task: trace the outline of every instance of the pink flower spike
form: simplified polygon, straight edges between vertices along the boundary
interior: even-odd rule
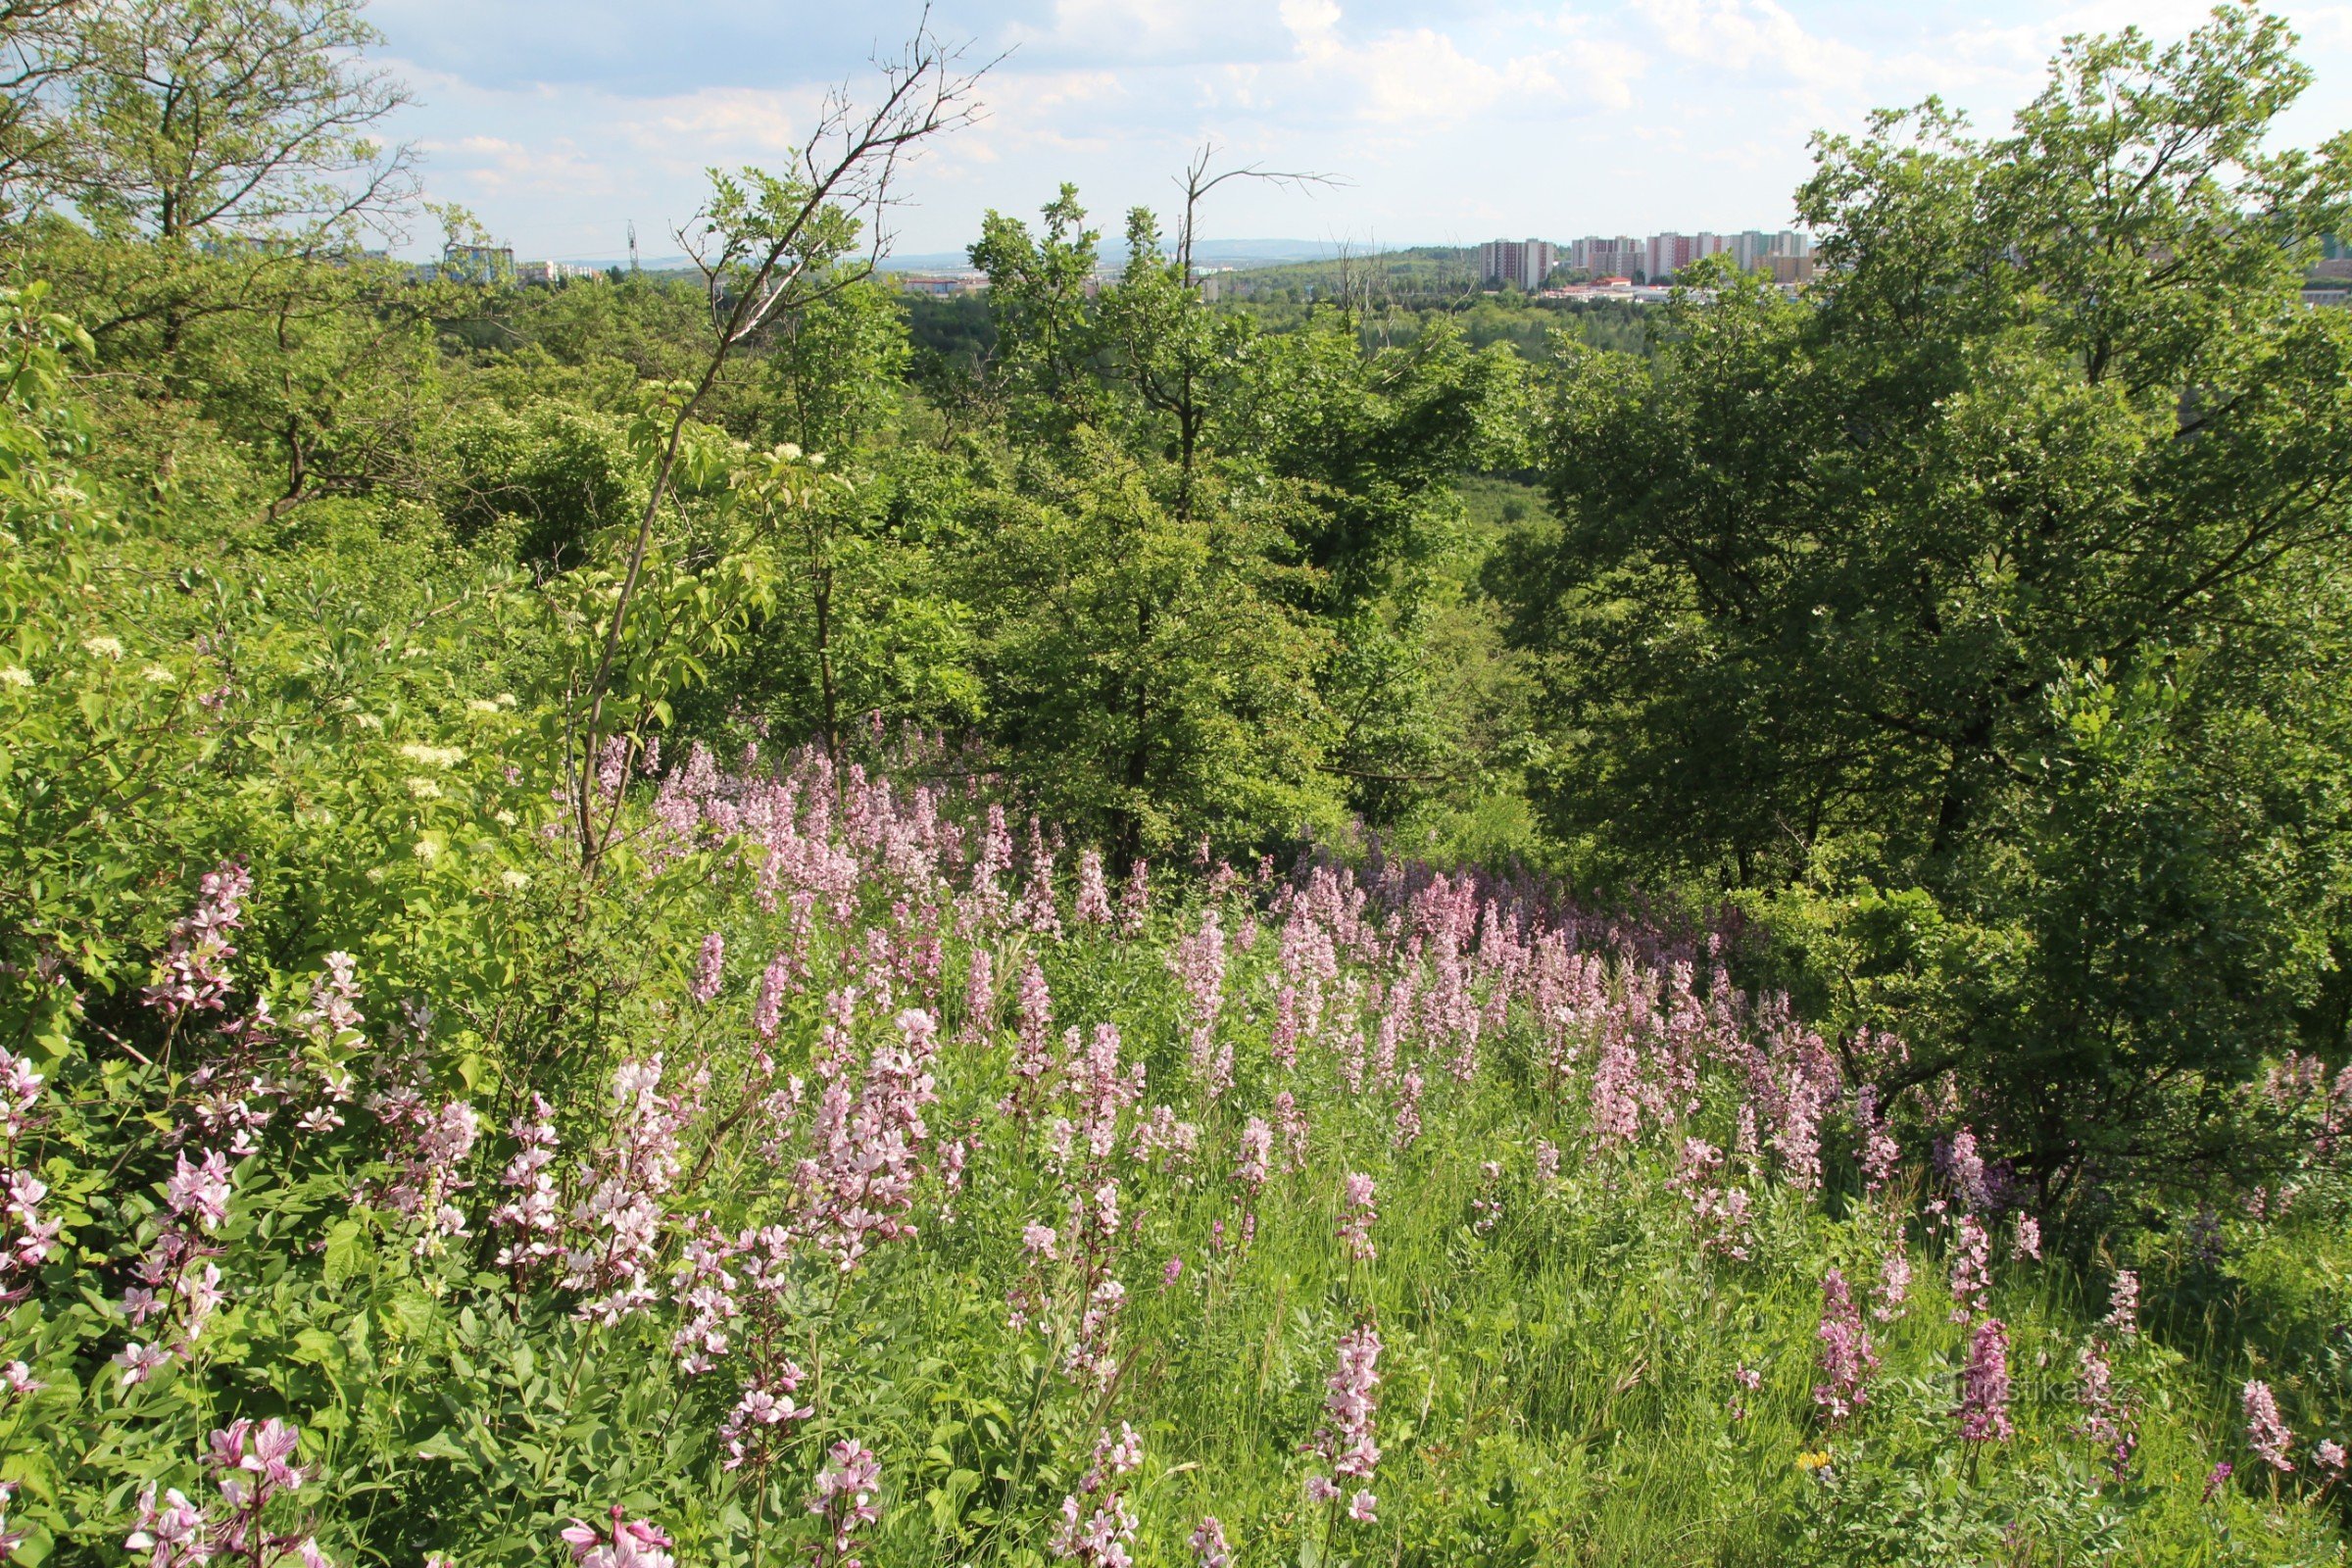
[[[2281,1419],[2271,1387],[2265,1382],[2253,1380],[2243,1385],[2242,1396],[2248,1445],[2258,1459],[2278,1472],[2290,1472],[2294,1467],[2287,1454],[2292,1443],[2292,1434]]]
[[[1989,1318],[1980,1325],[1973,1336],[1969,1362],[1963,1373],[1961,1405],[1958,1412],[1963,1440],[1970,1442],[2006,1441],[2015,1435],[2008,1407],[2011,1389],[2007,1362],[2009,1347],[2005,1326],[1998,1318]]]
[[[707,935],[702,944],[697,976],[692,988],[692,995],[697,1003],[708,1004],[717,995],[723,977],[724,938],[718,931],[712,931]]]

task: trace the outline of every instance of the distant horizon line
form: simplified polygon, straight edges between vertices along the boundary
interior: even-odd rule
[[[1196,259],[1263,261],[1276,263],[1335,260],[1345,254],[1361,259],[1431,250],[1475,253],[1485,241],[1447,241],[1373,242],[1362,248],[1351,242],[1257,237],[1197,242],[1194,249]],[[879,270],[900,271],[969,268],[968,250],[888,253],[878,262]],[[543,260],[573,267],[626,268],[631,264],[626,256],[597,255],[527,257],[516,247],[516,259]],[[668,271],[692,269],[693,259],[681,253],[639,260],[637,266],[644,270]],[[1124,239],[1105,236],[1097,246],[1098,259],[1126,255]],[[1685,233],[1738,234],[1750,231],[1745,229],[1654,230],[1658,234]],[[1752,230],[1759,233],[1802,232],[1776,228]]]

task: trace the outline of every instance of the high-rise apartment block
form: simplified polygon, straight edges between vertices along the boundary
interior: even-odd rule
[[[1555,267],[1564,267],[1596,279],[1637,276],[1654,284],[1673,279],[1704,257],[1727,254],[1740,270],[1768,272],[1780,280],[1810,280],[1812,237],[1797,231],[1746,230],[1739,233],[1662,232],[1647,237],[1592,235],[1559,247],[1539,240],[1487,242],[1479,248],[1480,273],[1489,286],[1508,281],[1532,292]]]
[[[1489,284],[1512,283],[1524,290],[1533,291],[1541,286],[1557,264],[1557,251],[1551,243],[1531,238],[1523,241],[1497,240],[1480,245],[1480,267],[1482,281]]]
[[[1737,234],[1661,232],[1642,239],[1632,236],[1589,236],[1564,247],[1564,264],[1596,278],[1640,275],[1652,282],[1669,280],[1704,257],[1727,253],[1741,270],[1771,270],[1774,258],[1810,256],[1811,238],[1799,232],[1747,230]]]

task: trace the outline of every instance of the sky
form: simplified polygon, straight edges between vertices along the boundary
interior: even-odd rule
[[[984,118],[933,145],[904,173],[889,225],[898,254],[960,251],[991,208],[1027,217],[1071,180],[1102,229],[1114,235],[1131,205],[1167,209],[1190,154],[1212,143],[1219,165],[1315,172],[1336,181],[1306,193],[1237,180],[1218,189],[1200,219],[1203,237],[1315,239],[1367,247],[1788,225],[1814,130],[1858,130],[1870,109],[1939,95],[1994,129],[2040,87],[2048,57],[2065,35],[2136,25],[2164,40],[2195,26],[2210,0],[935,0],[931,25],[992,66],[978,87]],[[785,166],[829,86],[871,82],[871,56],[896,52],[921,14],[909,0],[374,0],[368,15],[386,37],[378,56],[417,96],[389,130],[418,146],[432,196],[464,204],[523,258],[615,258],[634,220],[645,256],[668,255],[705,195],[709,166]],[[2298,30],[2317,82],[2278,129],[2281,140],[2310,145],[2352,125],[2352,3],[2274,2]]]

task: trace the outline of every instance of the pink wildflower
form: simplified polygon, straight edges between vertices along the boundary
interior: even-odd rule
[[[819,1102],[810,1135],[817,1150],[799,1164],[794,1176],[804,1196],[806,1232],[831,1254],[835,1268],[844,1275],[858,1269],[872,1245],[915,1235],[915,1226],[902,1217],[912,1207],[914,1184],[920,1172],[919,1150],[930,1136],[920,1111],[937,1099],[929,1064],[935,1049],[936,1023],[927,1011],[909,1007],[894,1019],[902,1040],[875,1048],[855,1100],[840,1078],[829,1084]]]
[[[1106,926],[1113,922],[1114,915],[1107,892],[1102,856],[1097,850],[1089,849],[1081,853],[1078,873],[1078,892],[1073,914],[1080,925]]]
[[[2294,1468],[2288,1454],[2293,1436],[2281,1419],[2272,1391],[2267,1383],[2254,1379],[2246,1383],[2241,1392],[2248,1445],[2258,1459],[2276,1471],[2288,1472]]]
[[[1904,1315],[1913,1271],[1907,1252],[1898,1242],[1883,1260],[1872,1316],[1880,1322],[1893,1322]]]
[[[1045,976],[1034,956],[1028,959],[1023,970],[1018,997],[1019,1019],[1011,1068],[1015,1083],[1011,1104],[1016,1118],[1029,1114],[1052,1067],[1053,1000]]]
[[[1231,1568],[1233,1558],[1223,1526],[1214,1515],[1202,1517],[1188,1542],[1199,1568]]]
[[[1256,1198],[1269,1178],[1273,1148],[1273,1129],[1263,1118],[1250,1117],[1244,1128],[1240,1140],[1240,1153],[1233,1179],[1243,1189],[1241,1200],[1245,1209],[1253,1207]]]
[[[1149,915],[1151,899],[1149,880],[1149,860],[1140,858],[1134,861],[1121,901],[1118,921],[1120,934],[1131,939],[1142,934]]]
[[[227,1159],[217,1152],[206,1152],[198,1164],[191,1166],[183,1151],[176,1157],[176,1168],[165,1187],[167,1201],[174,1213],[192,1221],[200,1230],[211,1231],[225,1219],[231,1188]]]
[[[1783,1175],[1790,1187],[1809,1194],[1821,1186],[1818,1121],[1820,1109],[1819,1092],[1809,1079],[1800,1078],[1788,1088],[1782,1124],[1772,1140],[1780,1158]]]
[[[704,939],[701,947],[698,972],[692,988],[692,994],[697,1003],[708,1004],[717,995],[723,977],[724,940],[718,931],[710,931]]]
[[[1186,1015],[1190,1025],[1189,1058],[1195,1074],[1202,1080],[1212,1101],[1220,1096],[1231,1083],[1230,1047],[1220,1054],[1214,1035],[1222,1006],[1226,962],[1225,940],[1215,906],[1205,908],[1198,931],[1180,941],[1168,962],[1183,983],[1187,999]]]
[[[1409,1150],[1421,1137],[1423,1129],[1420,1102],[1424,1087],[1423,1077],[1417,1069],[1407,1069],[1400,1082],[1394,1121],[1394,1146],[1400,1151]]]
[[[1293,1173],[1302,1171],[1307,1165],[1309,1130],[1304,1113],[1298,1108],[1294,1095],[1287,1089],[1276,1094],[1274,1104],[1274,1125],[1285,1152],[1285,1168]]]
[[[847,1439],[834,1443],[827,1451],[827,1461],[815,1478],[815,1491],[807,1505],[809,1512],[823,1518],[826,1534],[815,1558],[817,1568],[860,1568],[860,1559],[854,1554],[856,1533],[860,1525],[877,1522],[881,1513],[877,1499],[881,1475],[877,1457],[859,1443]]]
[[[783,997],[791,985],[792,975],[788,955],[779,949],[762,972],[760,987],[753,1014],[754,1029],[762,1041],[773,1041],[780,1025]]]
[[[2138,1334],[2137,1312],[2138,1308],[2139,1281],[2135,1271],[2119,1269],[2112,1286],[2110,1307],[2102,1323],[2128,1339]]]
[[[1957,1200],[1964,1210],[1979,1211],[1989,1205],[1989,1195],[1986,1174],[1976,1137],[1965,1125],[1951,1139],[1947,1153],[1947,1170]]]
[[[1961,1438],[1969,1442],[2006,1441],[2015,1435],[2009,1411],[2010,1376],[2007,1363],[2009,1345],[2005,1326],[1998,1318],[1988,1318],[1977,1328],[1972,1339],[1969,1361],[1963,1373],[1961,1404],[1958,1411]]]
[[[1975,1310],[1981,1307],[1989,1289],[1989,1235],[1973,1215],[1962,1215],[1957,1222],[1950,1256],[1950,1291],[1954,1303],[1949,1317],[1953,1323],[1965,1323]]]
[[[667,1549],[672,1544],[668,1538],[645,1519],[623,1523],[623,1509],[614,1505],[609,1535],[576,1519],[560,1533],[578,1568],[672,1568],[672,1558]]]
[[[1634,1092],[1640,1074],[1637,1060],[1620,1028],[1606,1028],[1592,1082],[1591,1096],[1591,1121],[1593,1140],[1603,1144],[1631,1144],[1639,1134],[1639,1107]]]
[[[1732,1373],[1734,1391],[1727,1401],[1727,1413],[1734,1422],[1744,1422],[1751,1414],[1748,1397],[1761,1390],[1762,1376],[1760,1370],[1737,1364]]]
[[[196,908],[174,925],[163,962],[163,976],[144,991],[145,1003],[175,1023],[191,1010],[221,1010],[232,979],[226,962],[238,953],[227,936],[242,926],[243,904],[252,891],[251,873],[242,865],[232,861],[221,864],[202,878]]]
[[[1316,1450],[1330,1465],[1334,1476],[1362,1482],[1371,1480],[1382,1454],[1373,1431],[1378,1403],[1373,1394],[1380,1381],[1377,1365],[1382,1347],[1376,1329],[1363,1323],[1341,1338],[1324,1406],[1328,1425],[1317,1434]],[[1325,1481],[1321,1491],[1324,1496],[1338,1496],[1337,1484]],[[1369,1499],[1369,1492],[1358,1492],[1357,1500]]]
[[[1054,1557],[1077,1562],[1084,1568],[1130,1568],[1132,1544],[1138,1521],[1126,1501],[1120,1480],[1141,1466],[1142,1457],[1141,1438],[1123,1421],[1120,1437],[1114,1439],[1106,1430],[1098,1435],[1094,1463],[1081,1482],[1079,1492],[1065,1495],[1060,1511],[1062,1522],[1049,1544]]]
[[[177,1489],[168,1490],[160,1506],[155,1487],[150,1484],[139,1495],[139,1515],[133,1531],[123,1542],[124,1549],[147,1553],[149,1568],[195,1568],[217,1553],[218,1547],[211,1538],[211,1527],[202,1510]]]
[[[2136,1444],[2130,1401],[2117,1392],[2103,1344],[2094,1338],[2083,1347],[2081,1357],[2081,1399],[2083,1415],[2080,1430],[2082,1436],[2106,1453],[2112,1475],[2119,1483],[2124,1479]]]
[[[1816,1335],[1821,1345],[1820,1365],[1823,1380],[1814,1389],[1815,1400],[1833,1426],[1843,1423],[1869,1401],[1868,1382],[1879,1367],[1879,1358],[1840,1271],[1833,1266],[1823,1278],[1824,1306]]]
[[[1891,1177],[1900,1155],[1899,1147],[1889,1133],[1878,1101],[1876,1085],[1865,1083],[1856,1090],[1854,1117],[1859,1143],[1856,1157],[1864,1175],[1866,1192],[1877,1194]]]
[[[1357,1261],[1369,1261],[1376,1257],[1377,1250],[1370,1238],[1371,1225],[1377,1218],[1374,1178],[1366,1174],[1350,1172],[1344,1177],[1339,1234],[1351,1258]]]
[[[995,1022],[996,995],[992,957],[988,949],[976,946],[971,952],[967,965],[962,1037],[975,1043],[986,1039]]]

